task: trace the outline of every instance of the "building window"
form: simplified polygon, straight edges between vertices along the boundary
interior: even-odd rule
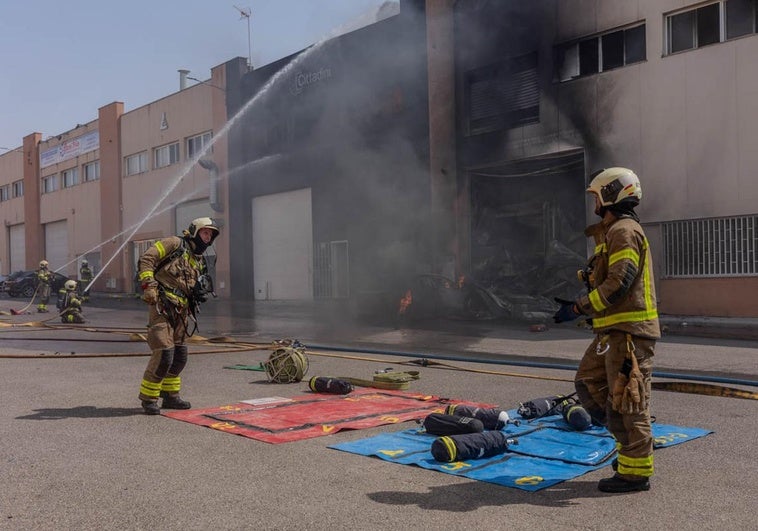
[[[19,180],[12,183],[12,190],[13,198],[22,197],[23,197],[24,193],[24,189],[23,182],[22,180]]]
[[[646,60],[646,24],[638,24],[632,26],[586,37],[579,40],[558,45],[555,50],[558,80],[562,82],[571,80],[576,78],[610,70]]]
[[[753,276],[758,275],[758,215],[679,221],[663,223],[664,255],[664,276],[670,278]]]
[[[43,194],[52,193],[58,189],[58,181],[57,174],[52,175],[48,176],[42,178],[42,187],[41,193]]]
[[[186,143],[186,147],[187,159],[192,159],[200,154],[209,145],[212,138],[212,133],[208,132],[202,134],[187,138]]]
[[[100,165],[99,161],[95,161],[90,163],[85,164],[83,168],[84,182],[88,182],[95,181],[100,179]]]
[[[758,26],[758,0],[721,0],[698,7],[665,15],[665,40],[666,46],[665,53],[670,54],[698,48],[723,41],[756,33]]]
[[[78,184],[78,173],[77,168],[73,168],[66,170],[62,171],[63,188],[69,188],[74,186]]]
[[[465,91],[468,134],[477,134],[505,129],[539,121],[539,108],[540,96],[537,71],[537,52],[510,59],[493,65],[469,71],[465,75]]]
[[[147,152],[143,152],[126,157],[125,162],[125,172],[127,176],[143,173],[147,171]]]
[[[2,185],[4,186],[0,186],[0,202],[7,201],[10,199],[10,185]]]
[[[165,167],[179,162],[179,142],[174,143],[154,149],[154,169]]]

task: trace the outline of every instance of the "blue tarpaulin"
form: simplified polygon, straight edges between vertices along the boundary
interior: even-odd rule
[[[552,416],[530,423],[523,422],[521,426],[508,425],[503,431],[509,436],[518,440],[518,445],[510,445],[508,451],[495,457],[448,463],[438,462],[432,456],[430,449],[435,436],[427,434],[421,429],[412,429],[329,446],[330,448],[362,455],[379,457],[384,460],[401,464],[420,466],[427,469],[529,491],[537,491],[609,465],[615,454],[615,441],[605,429],[596,427],[582,432],[572,431],[560,416]],[[660,424],[653,424],[654,448],[661,448],[675,445],[710,434],[709,430]]]

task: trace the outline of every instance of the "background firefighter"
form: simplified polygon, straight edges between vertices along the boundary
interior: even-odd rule
[[[181,383],[180,374],[186,365],[188,351],[183,341],[195,331],[188,330],[190,320],[194,322],[197,305],[206,300],[207,293],[212,292],[212,283],[207,282],[207,265],[203,254],[219,234],[219,229],[211,218],[205,217],[193,220],[181,238],[174,236],[157,241],[139,258],[138,273],[143,291],[143,299],[149,306],[149,316],[147,341],[152,353],[141,382],[139,396],[145,413],[151,415],[159,414],[158,398],[163,397],[162,407],[169,409],[190,409],[190,403],[180,398]]]
[[[571,321],[582,314],[590,316],[596,336],[581,360],[575,379],[577,395],[596,423],[605,424],[616,440],[618,456],[614,464],[615,476],[599,481],[598,489],[605,492],[622,492],[650,490],[649,478],[653,473],[653,442],[649,409],[654,348],[660,333],[653,276],[653,268],[648,241],[634,210],[642,196],[639,180],[632,170],[615,167],[596,172],[587,191],[595,197],[595,213],[601,217],[601,222],[586,229],[585,234],[594,239],[595,251],[587,266],[579,275],[587,284],[588,293],[575,301],[556,300],[562,305],[554,317],[555,322]]]
[[[81,300],[78,295],[77,282],[73,280],[67,280],[64,285],[64,288],[59,291],[58,298],[58,306],[60,313],[62,323],[76,323],[81,324],[86,322],[82,314],[81,307]]]
[[[93,272],[89,265],[88,261],[84,258],[81,262],[81,265],[79,275],[80,282],[79,283],[79,293],[80,297],[83,302],[87,302],[89,299],[89,289],[86,289],[89,285],[93,278]]]
[[[47,305],[49,301],[50,293],[50,284],[52,275],[48,268],[48,263],[45,259],[39,262],[39,268],[36,274],[37,278],[37,287],[40,298],[37,308],[38,313],[48,313]]]

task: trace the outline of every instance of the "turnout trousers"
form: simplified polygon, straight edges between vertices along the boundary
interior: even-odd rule
[[[181,389],[181,381],[180,374],[186,365],[188,354],[187,348],[184,344],[184,340],[187,334],[188,309],[175,307],[166,308],[159,312],[157,305],[150,305],[147,337],[147,341],[152,353],[143,376],[140,388],[139,399],[143,401],[155,401],[162,396],[178,396]]]
[[[640,480],[653,475],[653,442],[650,413],[651,382],[655,340],[635,336],[631,337],[640,371],[643,375],[645,388],[642,411],[637,414],[621,414],[613,409],[611,392],[620,369],[627,354],[627,333],[613,330],[598,334],[585,352],[575,376],[575,387],[582,406],[590,413],[594,423],[605,425],[615,439],[618,452],[618,465],[617,474],[625,480]]]

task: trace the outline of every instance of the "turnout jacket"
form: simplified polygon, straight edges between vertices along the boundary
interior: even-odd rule
[[[653,339],[661,337],[658,317],[651,256],[647,239],[640,224],[631,217],[605,219],[597,224],[587,227],[584,234],[594,239],[595,251],[588,263],[590,289],[588,295],[582,296],[576,303],[581,312],[591,317],[593,328],[596,333],[612,330],[622,331],[637,336]]]
[[[142,284],[157,282],[159,289],[172,304],[183,308],[188,306],[190,296],[199,276],[205,272],[206,267],[204,258],[191,252],[185,240],[176,236],[172,236],[155,242],[140,258],[138,263],[139,279]]]

